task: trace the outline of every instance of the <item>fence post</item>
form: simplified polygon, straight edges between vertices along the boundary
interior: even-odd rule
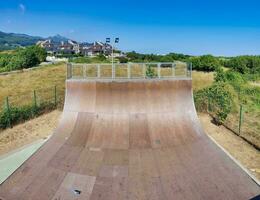
[[[8,127],[11,127],[12,129],[11,118],[11,114],[9,101],[9,97],[7,95],[6,100],[6,105],[8,116]]]
[[[189,66],[189,76],[192,77],[192,63],[190,61]]]
[[[55,84],[54,91],[54,99],[55,107],[57,107],[57,88]]]
[[[67,79],[70,79],[71,77],[71,68],[70,63],[67,63]]]
[[[158,77],[160,80],[161,76],[161,63],[158,63],[157,66],[157,71]]]
[[[212,111],[211,104],[211,99],[209,94],[207,95],[208,99],[208,112],[211,112]]]
[[[97,67],[97,75],[99,79],[100,77],[100,64],[98,64]]]
[[[87,67],[85,63],[83,66],[83,78],[87,78]]]
[[[127,69],[128,79],[132,78],[131,77],[131,73],[130,69],[131,71],[130,64],[129,62],[127,65]]]
[[[243,106],[241,103],[240,107],[239,118],[239,135],[241,132],[241,128],[243,120]]]
[[[143,78],[146,78],[146,64],[144,63],[143,62],[142,67]]]
[[[175,77],[175,70],[176,64],[174,62],[172,65],[172,77]]]
[[[33,94],[33,99],[34,107],[36,110],[37,106],[37,102],[36,95],[36,91],[34,89]]]

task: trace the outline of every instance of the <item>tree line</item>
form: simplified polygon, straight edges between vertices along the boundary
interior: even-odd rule
[[[4,53],[0,54],[0,72],[16,70],[33,67],[37,65],[46,60],[47,54],[46,50],[38,46],[32,46],[24,48],[19,48],[10,53]]]
[[[226,67],[243,74],[247,74],[260,73],[260,56],[248,56],[226,57],[218,57],[211,55],[194,56],[182,54],[175,53],[171,53],[164,55],[146,54],[142,54],[134,52],[135,51],[126,53],[126,58],[119,58],[119,62],[172,62],[177,61],[191,62],[194,70],[210,72],[211,71],[216,71],[220,67]]]

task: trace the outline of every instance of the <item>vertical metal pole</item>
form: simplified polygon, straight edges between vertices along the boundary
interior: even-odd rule
[[[11,120],[11,114],[9,100],[8,95],[6,98],[6,105],[8,116],[8,127],[11,127],[12,129]]]
[[[172,77],[175,77],[175,63],[173,63],[172,66]]]
[[[97,67],[97,75],[99,79],[100,77],[100,64],[98,64]]]
[[[34,99],[34,107],[36,110],[37,104],[36,95],[36,91],[34,89],[33,93],[34,97],[33,95]]]
[[[144,63],[143,62],[142,67],[143,78],[146,78],[146,64]]]
[[[129,62],[127,65],[127,73],[128,75],[127,76],[129,80],[131,77],[131,73],[130,69],[131,71],[130,64]]]
[[[189,63],[186,63],[186,77],[189,77]]]
[[[161,63],[158,63],[157,66],[157,71],[158,77],[160,80],[161,76]]]
[[[211,99],[209,94],[207,95],[208,97],[208,112],[211,112],[212,111],[211,104]]]
[[[69,63],[67,63],[67,79],[69,79],[70,78],[69,73]]]
[[[55,107],[57,107],[57,88],[55,84],[54,91],[54,99]]]
[[[112,43],[112,79],[116,78],[115,77],[115,73],[114,64],[114,54],[113,53],[114,47]]]
[[[72,64],[71,63],[67,63],[67,79],[73,78],[72,77]]]
[[[86,64],[84,64],[83,67],[83,78],[87,78],[87,75],[86,70],[87,72],[86,68]]]
[[[244,106],[240,105],[240,110],[239,123],[239,135],[241,132],[241,128],[243,120],[243,107]]]
[[[190,63],[190,76],[192,79],[192,63]]]

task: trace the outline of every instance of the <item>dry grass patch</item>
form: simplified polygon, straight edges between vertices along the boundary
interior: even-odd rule
[[[24,104],[25,102],[32,101],[32,90],[41,91],[46,91],[46,89],[53,89],[56,84],[59,90],[64,91],[65,87],[66,71],[66,65],[64,62],[63,64],[51,65],[43,67],[33,70],[25,72],[15,74],[3,75],[0,76],[0,103],[2,104],[7,96],[9,96],[11,101],[15,102],[17,104],[19,103]]]
[[[196,91],[204,88],[209,86],[213,83],[214,79],[214,72],[203,72],[193,71],[192,74],[193,84],[192,82],[193,88],[193,90]]]

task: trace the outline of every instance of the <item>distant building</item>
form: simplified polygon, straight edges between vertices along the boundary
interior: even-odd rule
[[[55,44],[50,40],[46,40],[44,41],[38,41],[36,44],[40,46],[45,49],[46,49],[47,52],[51,52],[55,51]]]
[[[111,56],[112,52],[112,46],[109,44],[100,42],[88,43],[79,43],[75,41],[71,40],[65,41],[61,41],[60,43],[56,43],[51,40],[47,40],[43,41],[40,41],[36,44],[44,48],[50,53],[54,54],[59,53],[74,54],[81,54],[87,56],[96,56],[100,54],[103,54],[107,56]]]

